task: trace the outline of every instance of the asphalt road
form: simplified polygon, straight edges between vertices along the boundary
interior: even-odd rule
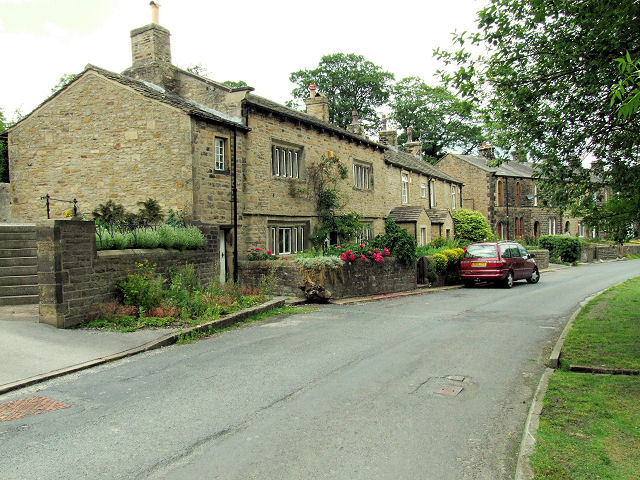
[[[194,344],[170,347],[65,377],[0,397],[0,403],[39,395],[64,403],[70,407],[0,424],[0,477],[4,479],[147,478],[192,479],[512,479],[517,451],[530,401],[544,367],[543,363],[572,311],[586,297],[640,273],[640,260],[568,268],[546,274],[536,286],[518,282],[511,290],[489,287],[455,290],[359,305],[325,306],[315,312],[286,317],[221,334]]]

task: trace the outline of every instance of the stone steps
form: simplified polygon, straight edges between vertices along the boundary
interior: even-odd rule
[[[1,224],[0,229],[0,305],[14,305],[37,304],[39,299],[38,290],[37,259],[37,247],[35,225],[31,224]]]

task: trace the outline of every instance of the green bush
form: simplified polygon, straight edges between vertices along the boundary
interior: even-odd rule
[[[150,249],[157,248],[160,244],[160,237],[157,231],[150,229],[145,229],[137,232],[137,240],[136,244],[139,248]]]
[[[554,236],[543,236],[539,238],[539,247],[550,251],[550,258],[558,257],[563,262],[573,263],[579,260],[581,252],[581,242],[579,238],[561,235]]]
[[[491,229],[487,220],[480,212],[464,209],[459,209],[457,210],[452,210],[451,213],[454,223],[455,231],[455,237],[467,239],[473,242],[478,242],[486,240],[492,235]]]
[[[397,223],[391,218],[387,218],[385,224],[385,234],[376,236],[369,244],[370,247],[381,249],[387,247],[392,255],[401,262],[407,265],[411,264],[416,258],[416,246],[415,239],[405,230],[397,225]]]
[[[124,305],[134,305],[146,310],[159,306],[163,296],[162,283],[162,278],[155,274],[155,265],[150,265],[146,259],[144,263],[137,263],[138,273],[134,273],[128,274],[126,278],[119,280],[116,285],[117,290],[122,294]]]
[[[435,263],[435,270],[438,272],[445,272],[447,269],[448,261],[447,257],[443,254],[439,253],[437,253],[433,255],[433,259]]]

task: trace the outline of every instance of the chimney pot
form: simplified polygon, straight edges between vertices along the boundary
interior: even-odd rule
[[[407,129],[407,142],[413,142],[412,133],[412,129],[413,128],[409,127]]]
[[[153,1],[151,1],[150,4],[152,12],[152,23],[157,24],[159,24],[159,7],[161,6]]]
[[[315,98],[316,96],[316,84],[312,82],[309,86],[310,96],[310,98]]]
[[[382,130],[385,131],[387,130],[387,119],[385,114],[382,114]]]
[[[355,110],[353,110],[352,113],[352,122],[354,123],[358,123],[358,112]]]

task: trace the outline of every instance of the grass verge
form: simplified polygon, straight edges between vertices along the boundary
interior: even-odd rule
[[[569,365],[579,365],[612,368],[639,369],[640,362],[640,276],[610,289],[589,303],[576,318],[564,344],[562,352],[562,367],[552,375],[544,398],[535,451],[529,460],[536,480],[637,479],[640,469],[640,375],[595,375],[567,371]]]
[[[206,337],[225,331],[244,327],[248,324],[263,320],[280,315],[290,315],[315,311],[315,308],[306,306],[305,307],[284,305],[285,306],[270,309],[255,315],[248,317],[232,326],[223,328],[211,327],[204,331],[185,333],[187,334],[180,334],[176,343],[181,344],[192,343]]]
[[[599,479],[636,480],[640,471],[640,413],[640,377],[636,376],[582,374],[558,370],[551,378],[543,403],[543,410],[540,421],[535,452],[529,460],[536,480],[584,480]]]
[[[572,365],[640,370],[640,277],[627,281],[606,291],[588,304],[575,319],[562,348],[561,365],[565,371]]]

